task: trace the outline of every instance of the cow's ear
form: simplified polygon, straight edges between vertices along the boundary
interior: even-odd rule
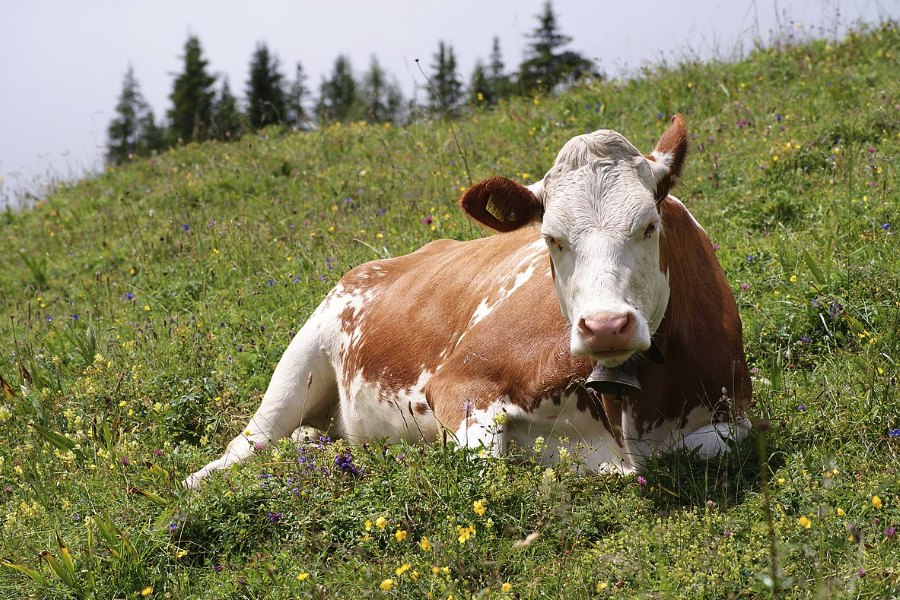
[[[469,188],[461,197],[459,203],[461,207],[469,216],[485,226],[500,232],[512,231],[540,220],[543,212],[543,205],[539,197],[542,193],[543,187],[542,181],[527,187],[503,177],[492,177]]]
[[[671,124],[658,142],[653,152],[645,157],[655,164],[654,172],[657,180],[656,200],[660,201],[665,198],[672,187],[678,182],[681,175],[688,146],[687,133],[685,127],[685,117],[679,113],[672,117]]]

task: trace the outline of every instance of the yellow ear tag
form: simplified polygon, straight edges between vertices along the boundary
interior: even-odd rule
[[[492,198],[489,198],[486,207],[486,211],[493,216],[499,221],[502,222],[505,220],[503,215],[497,206],[493,202]]]

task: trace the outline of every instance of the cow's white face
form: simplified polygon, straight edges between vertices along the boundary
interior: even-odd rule
[[[575,355],[588,355],[608,367],[616,367],[635,353],[650,348],[650,339],[660,324],[668,304],[669,290],[665,268],[661,268],[659,240],[663,225],[656,207],[680,173],[687,144],[682,118],[678,115],[651,155],[643,155],[619,133],[603,130],[579,136],[566,143],[544,180],[525,188],[508,180],[496,178],[482,182],[483,190],[472,189],[461,201],[465,210],[476,219],[498,230],[508,231],[533,221],[541,221],[541,231],[550,253],[556,290],[562,312],[571,326],[571,352]]]

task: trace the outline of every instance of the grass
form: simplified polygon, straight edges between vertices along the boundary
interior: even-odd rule
[[[34,206],[0,214],[0,377],[0,498],[2,514],[0,597],[75,598],[519,597],[743,597],[896,597],[900,588],[900,513],[899,305],[897,244],[900,152],[900,30],[889,24],[854,32],[840,42],[812,40],[756,50],[746,60],[648,68],[636,79],[583,85],[557,97],[515,99],[487,112],[475,107],[454,125],[463,160],[445,123],[425,120],[403,128],[352,123],[301,134],[272,129],[236,144],[192,145],[85,180],[63,184]],[[375,440],[360,448],[320,439],[268,449],[243,466],[208,481],[200,493],[186,493],[177,482],[219,454],[258,404],[275,364],[292,336],[342,273],[363,261],[406,253],[437,237],[470,238],[482,235],[454,206],[462,188],[497,173],[529,183],[541,177],[567,138],[602,126],[615,129],[649,152],[673,112],[686,113],[693,143],[680,196],[709,233],[738,300],[755,386],[754,418],[766,428],[723,458],[707,462],[685,454],[657,457],[639,479],[539,467],[516,457],[484,458],[453,446],[388,446]]]

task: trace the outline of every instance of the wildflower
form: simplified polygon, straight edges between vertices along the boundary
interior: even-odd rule
[[[876,496],[873,496],[871,501],[872,505],[875,509],[881,509],[883,505],[881,498],[879,496],[875,495]]]
[[[799,523],[803,528],[808,529],[811,527],[812,521],[808,518],[806,516],[803,516],[799,519]]]
[[[427,215],[423,220],[423,224],[427,225],[431,225],[433,223],[433,219],[431,215]]]
[[[170,532],[174,532],[177,528],[177,524],[173,522],[174,523],[170,523],[167,527]]]
[[[478,516],[483,515],[486,510],[482,500],[477,500],[473,502],[473,510]]]
[[[741,285],[741,289],[745,291],[749,289],[750,285],[746,283],[742,283]]]
[[[400,576],[411,568],[411,564],[409,563],[404,563],[404,564],[397,568],[395,572],[396,575]]]
[[[389,578],[384,580],[380,583],[379,588],[384,591],[389,591],[393,588],[394,582],[392,579]]]
[[[73,322],[74,321],[78,320],[80,317],[81,316],[77,314],[73,314],[71,318],[72,318]]]
[[[274,280],[270,280],[272,279],[268,280],[266,282],[268,286],[271,286],[275,284]]]
[[[858,571],[858,574],[860,578],[862,578],[864,577],[866,573],[865,569],[861,567]]]
[[[254,445],[254,450],[259,451],[263,450],[265,448],[265,444],[261,441],[257,441]]]
[[[380,529],[384,529],[388,523],[386,519],[383,517],[378,517],[375,522],[376,527]]]
[[[802,412],[806,410],[806,408],[807,408],[805,404],[801,404],[798,406],[798,410]]]
[[[896,535],[896,530],[894,526],[888,526],[885,531],[884,534],[886,538],[892,538]]]
[[[281,512],[274,513],[270,512],[269,511],[267,515],[270,522],[276,523],[279,522],[282,516]]]
[[[719,244],[713,242],[712,247],[714,251],[718,251],[720,248]]]
[[[837,515],[840,516],[844,516],[845,514],[845,512],[843,508],[838,508],[837,511]]]
[[[364,524],[364,527],[366,531],[369,531],[371,529],[372,525],[372,521],[367,519]]]
[[[501,587],[501,591],[502,593],[506,593],[510,591],[512,589],[512,585],[510,583],[506,582],[504,583],[503,583]]]
[[[405,540],[407,536],[407,531],[405,530],[397,530],[394,535],[395,539],[399,542],[401,542]]]
[[[804,335],[800,338],[800,342],[805,344],[809,344],[812,341],[810,337],[806,335]]]
[[[183,224],[182,226],[182,230],[186,232],[189,231],[190,231],[190,225],[188,224]]]
[[[889,223],[886,223],[881,226],[881,229],[887,231],[889,227]]]
[[[142,589],[140,593],[142,597],[145,597],[149,595],[153,592],[153,587],[151,586],[146,586],[146,587]]]
[[[213,567],[214,571],[217,572],[217,573],[222,571],[223,570],[223,566],[220,564],[215,564]]]
[[[648,483],[648,481],[642,476],[638,476],[637,481],[638,483],[641,487],[645,487]]]
[[[458,540],[460,544],[465,543],[475,532],[475,528],[470,526],[468,527],[462,527],[458,528]]]
[[[427,537],[422,537],[419,543],[419,544],[421,548],[423,551],[427,551],[431,550],[432,547]]]
[[[900,428],[895,428],[890,430],[889,430],[887,434],[889,438],[895,438],[900,437]]]
[[[306,572],[302,572],[304,573],[299,573],[296,578],[298,581],[302,581],[306,580],[309,576],[310,575]]]

